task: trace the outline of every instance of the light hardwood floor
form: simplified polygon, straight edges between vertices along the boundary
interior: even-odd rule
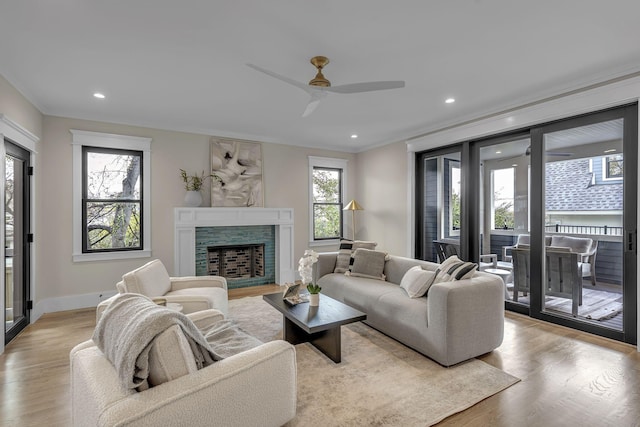
[[[447,418],[440,426],[640,426],[640,354],[636,352],[635,347],[566,328],[545,323],[517,314],[507,313],[505,321],[505,339],[501,348],[479,358],[523,380],[463,412]],[[7,346],[4,354],[0,356],[0,426],[68,426],[70,417],[68,353],[73,346],[89,338],[95,325],[95,309],[86,309],[44,315]],[[279,291],[277,285],[231,290],[230,299]]]

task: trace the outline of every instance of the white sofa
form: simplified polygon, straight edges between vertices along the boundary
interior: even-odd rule
[[[71,380],[72,426],[78,426],[239,426],[279,426],[294,418],[296,411],[296,362],[294,346],[284,341],[272,341],[214,363],[199,370],[195,369],[194,356],[185,338],[171,328],[160,335],[164,336],[164,351],[155,349],[159,344],[154,343],[149,355],[157,360],[149,363],[160,371],[154,375],[159,384],[140,392],[124,387],[115,368],[91,339],[78,345],[70,352]],[[224,317],[218,310],[208,310],[188,315],[198,329],[204,330]],[[192,363],[182,363],[172,367],[167,365],[176,364],[176,359],[189,360],[190,355]],[[173,374],[167,378],[166,372]]]
[[[338,253],[320,253],[314,272],[314,282],[322,286],[322,292],[331,297],[366,313],[368,317],[364,322],[445,366],[449,366],[489,352],[500,346],[503,340],[504,322],[504,283],[499,276],[478,271],[471,278],[432,284],[425,297],[412,298],[399,286],[405,273],[415,265],[434,272],[440,264],[391,255],[384,265],[385,280],[351,276],[334,272]]]

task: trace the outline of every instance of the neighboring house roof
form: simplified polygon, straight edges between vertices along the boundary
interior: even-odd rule
[[[623,210],[623,182],[592,185],[593,173],[589,171],[589,159],[572,160],[551,162],[546,164],[546,187],[545,191],[547,211],[594,211]]]

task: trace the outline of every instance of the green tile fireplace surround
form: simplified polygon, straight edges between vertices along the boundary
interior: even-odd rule
[[[173,276],[207,275],[207,248],[211,246],[239,244],[264,244],[265,273],[263,277],[257,277],[228,280],[229,289],[269,283],[283,283],[295,281],[294,247],[293,243],[294,229],[294,213],[292,208],[196,208],[180,207],[174,209],[174,267]]]

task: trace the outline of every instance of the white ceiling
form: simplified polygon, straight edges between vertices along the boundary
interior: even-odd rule
[[[640,0],[450,0],[446,1],[330,0],[320,1],[266,0],[108,0],[0,0],[0,73],[45,114],[353,152],[414,137],[424,133],[593,84],[640,71]],[[374,80],[406,80],[404,89],[346,95],[330,94],[309,117],[301,118],[309,98],[305,92],[247,67],[248,62],[305,83],[316,74],[308,59],[317,54],[331,59],[323,74],[335,85]],[[98,90],[108,97],[100,101],[91,96]],[[456,97],[457,103],[444,104],[446,97]]]

